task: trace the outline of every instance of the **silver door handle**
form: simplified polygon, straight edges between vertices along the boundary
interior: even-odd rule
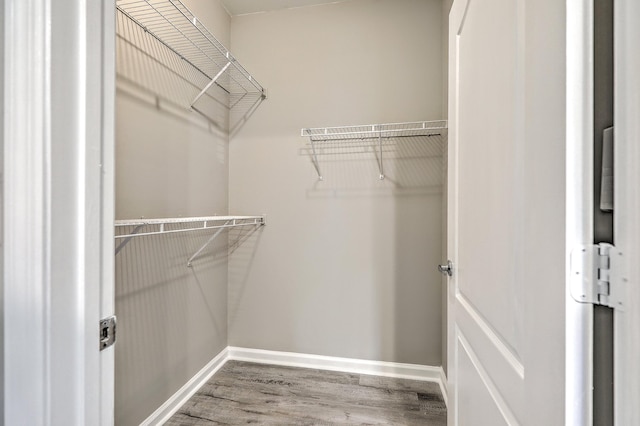
[[[447,274],[450,278],[453,274],[453,265],[451,261],[449,260],[448,260],[446,265],[438,265],[438,269],[443,275]]]

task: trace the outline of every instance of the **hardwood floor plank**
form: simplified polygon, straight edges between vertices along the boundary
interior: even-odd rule
[[[267,378],[284,377],[290,378],[302,375],[307,379],[322,382],[349,384],[358,384],[360,380],[360,375],[356,374],[331,371],[329,375],[327,370],[312,369],[293,367],[234,361],[228,361],[219,372],[226,374],[232,374],[236,373],[246,378],[255,377]]]
[[[348,396],[344,391],[338,391],[334,394],[330,394],[330,389],[324,389],[319,392],[315,389],[290,389],[280,388],[264,385],[260,385],[253,387],[239,387],[231,385],[205,385],[199,394],[219,400],[223,400],[243,405],[256,405],[273,406],[276,402],[290,406],[302,404],[312,407],[316,405],[328,406],[332,405],[343,406],[362,407],[370,410],[378,408],[389,410],[419,412],[420,404],[416,394],[407,394],[390,391],[387,395],[390,399],[385,402],[383,394],[376,395],[374,399],[367,399],[367,395],[372,395],[368,392],[364,393],[357,393],[355,388]]]
[[[215,398],[213,400],[199,399],[198,403],[180,411],[194,418],[216,420],[223,423],[240,424],[248,423],[267,424],[320,424],[324,423],[335,424],[372,424],[379,425],[424,424],[423,417],[418,408],[410,411],[403,411],[378,407],[356,406],[347,403],[337,402],[328,403],[319,401],[295,399],[273,398],[267,401],[258,400],[248,403],[235,403],[226,399],[222,400]]]
[[[368,375],[360,375],[359,385],[369,387],[402,391],[411,391],[420,393],[438,395],[442,400],[439,384],[434,382],[412,380]]]
[[[300,378],[273,383],[262,383],[258,381],[242,381],[227,377],[222,377],[216,380],[215,384],[207,383],[200,390],[205,393],[212,392],[218,394],[226,392],[226,396],[230,398],[238,398],[245,402],[250,402],[252,398],[259,398],[261,394],[267,397],[278,396],[292,398],[302,398],[325,402],[341,401],[356,405],[381,406],[403,409],[409,405],[418,407],[418,397],[416,392],[405,392],[381,389],[363,387],[356,385],[345,385],[333,383],[308,382]],[[225,387],[221,392],[214,388]]]
[[[276,366],[230,361],[213,376],[166,424],[171,426],[182,425],[260,424],[265,425],[425,425],[446,426],[446,409],[438,388],[432,383],[401,380],[309,369]]]

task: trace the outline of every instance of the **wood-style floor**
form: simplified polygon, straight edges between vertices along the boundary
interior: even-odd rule
[[[446,425],[446,408],[439,387],[436,383],[309,369],[276,366],[234,361],[229,360],[165,425],[237,425],[241,424],[278,425]]]

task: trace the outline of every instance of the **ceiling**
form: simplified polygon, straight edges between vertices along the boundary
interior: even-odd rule
[[[322,4],[335,3],[347,0],[222,0],[223,5],[231,16],[277,10]]]

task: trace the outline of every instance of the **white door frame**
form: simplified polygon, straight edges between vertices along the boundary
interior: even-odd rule
[[[2,421],[6,424],[46,425],[50,424],[103,425],[113,424],[113,348],[99,352],[98,325],[102,315],[113,313],[113,126],[114,82],[113,63],[114,5],[112,0],[93,2],[73,0],[5,0],[0,2],[4,24],[4,82],[2,150],[3,154],[3,278],[2,282],[3,360],[3,390]]]
[[[593,110],[594,88],[593,57],[594,53],[593,0],[567,0],[566,82],[566,269],[567,277],[566,281],[565,366],[565,425],[592,426],[593,419],[593,305],[580,303],[573,299],[570,293],[570,258],[572,250],[581,245],[593,245],[593,205],[594,201],[593,188]]]
[[[615,170],[614,243],[625,259],[626,295],[626,306],[623,312],[615,310],[614,315],[614,422],[616,426],[635,425],[640,424],[640,369],[638,365],[638,357],[640,353],[640,264],[637,260],[640,256],[640,191],[637,186],[640,181],[640,90],[640,81],[637,74],[640,67],[640,3],[636,0],[616,0],[614,10],[614,122]]]
[[[636,261],[640,256],[640,192],[637,184],[640,180],[640,88],[637,72],[640,66],[640,4],[635,0],[615,0],[614,14],[614,95],[615,173],[614,244],[624,257],[622,276],[626,279],[625,310],[614,310],[614,423],[618,426],[640,424],[640,371],[637,360],[640,348],[640,264]],[[573,247],[583,244],[593,244],[593,133],[593,0],[567,0],[567,256]],[[591,426],[593,422],[593,311],[592,305],[578,304],[567,294],[566,353],[566,424]]]

